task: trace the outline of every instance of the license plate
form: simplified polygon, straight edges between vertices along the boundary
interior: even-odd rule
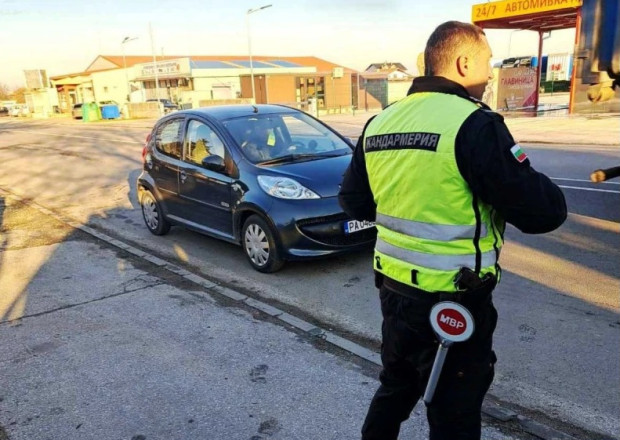
[[[345,234],[354,233],[366,229],[371,228],[375,226],[375,222],[351,220],[344,223],[344,230]]]

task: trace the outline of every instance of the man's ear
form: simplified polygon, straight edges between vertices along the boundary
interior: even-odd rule
[[[466,77],[468,74],[470,66],[470,61],[469,57],[465,55],[462,55],[458,57],[456,61],[456,65],[458,73],[461,77]]]

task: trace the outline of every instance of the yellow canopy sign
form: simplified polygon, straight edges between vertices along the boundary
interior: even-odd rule
[[[472,23],[484,21],[539,13],[578,7],[582,6],[583,0],[506,0],[494,2],[473,5],[472,10]]]

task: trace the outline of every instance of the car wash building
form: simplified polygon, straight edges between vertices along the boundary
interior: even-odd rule
[[[547,72],[551,72],[551,78],[565,77],[569,68],[571,82],[569,104],[569,113],[586,112],[620,112],[620,93],[617,86],[614,93],[609,86],[605,90],[605,100],[598,100],[598,107],[594,110],[590,89],[592,83],[587,72],[583,69],[584,63],[591,63],[593,72],[598,62],[599,48],[607,47],[609,53],[618,58],[618,49],[620,38],[618,27],[618,0],[506,0],[501,1],[477,4],[472,7],[472,22],[483,29],[501,29],[528,30],[538,33],[538,44],[536,62],[507,68],[500,68],[496,76],[496,83],[490,92],[497,107],[531,109],[534,113],[538,108],[541,79],[543,64],[543,40],[546,33],[556,30],[572,28],[576,29],[575,45],[576,51],[572,58],[575,66],[561,62],[549,56],[547,60]],[[586,24],[599,22],[603,24],[595,29],[582,26]],[[611,32],[600,32],[601,26],[607,26]],[[592,38],[601,40],[596,42]],[[550,71],[548,65],[551,61]]]

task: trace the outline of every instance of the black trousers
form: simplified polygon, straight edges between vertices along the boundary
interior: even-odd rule
[[[424,392],[439,344],[429,322],[430,310],[438,301],[447,299],[437,294],[422,292],[406,296],[386,287],[384,283],[380,288],[381,307],[383,316],[381,352],[383,367],[380,377],[381,384],[373,398],[362,429],[362,440],[397,440],[401,423],[409,418],[411,412]],[[494,377],[495,354],[492,349],[492,338],[497,322],[497,313],[492,303],[493,282],[474,291],[464,293],[458,302],[467,307],[474,317],[475,331],[469,340],[454,344],[449,348],[433,399],[427,409],[427,418],[430,430],[430,440],[479,440],[481,435],[481,408],[484,397]]]

